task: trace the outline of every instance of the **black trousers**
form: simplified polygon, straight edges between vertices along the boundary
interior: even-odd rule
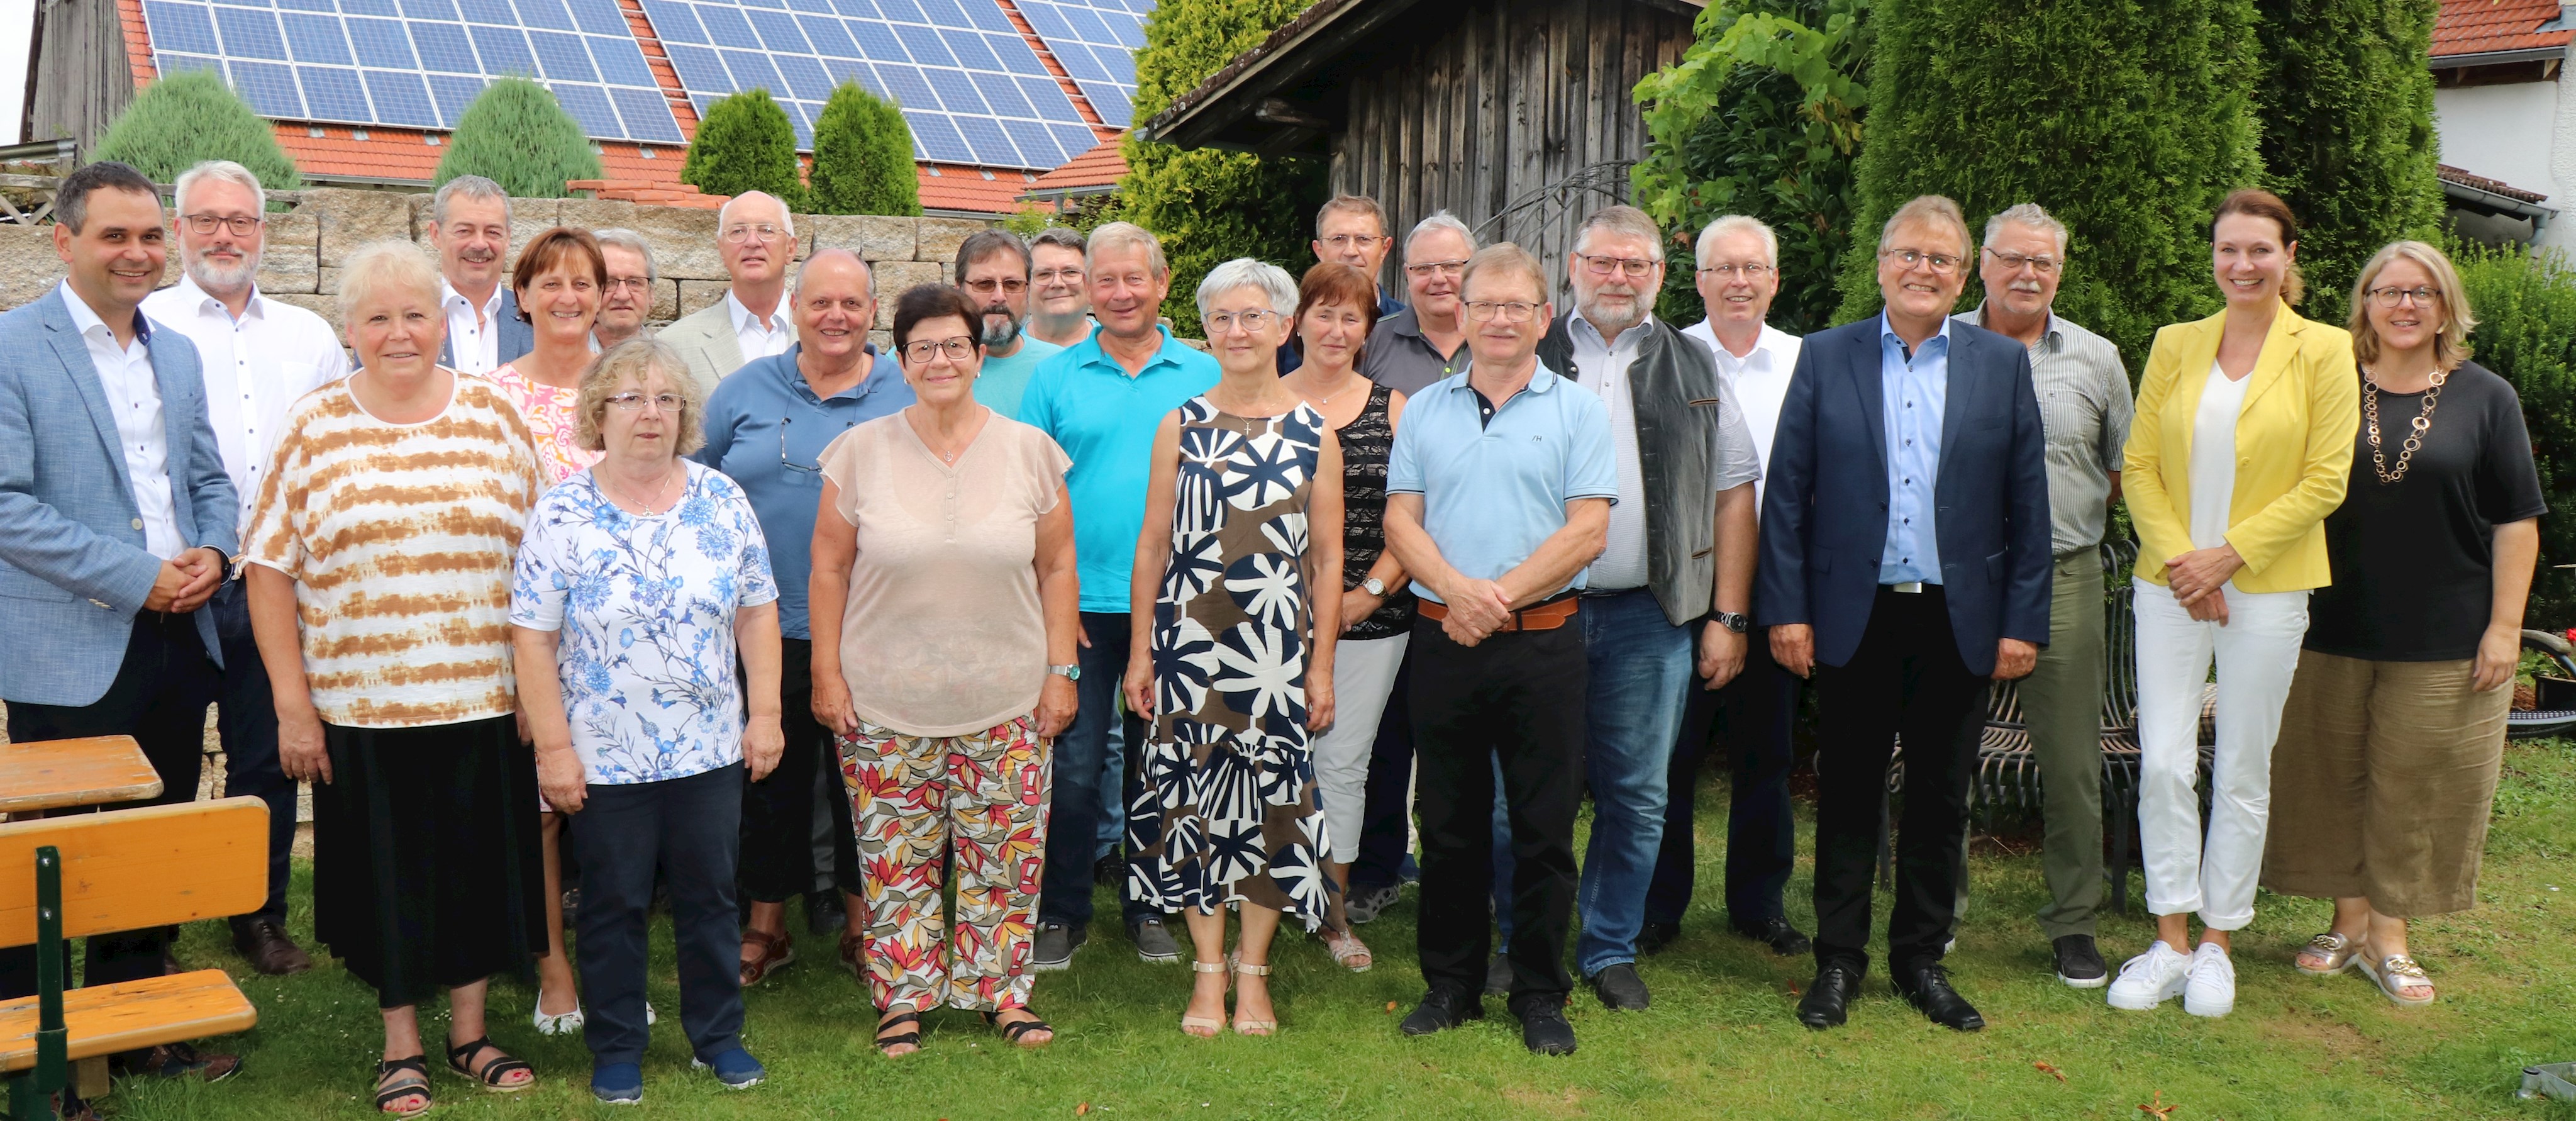
[[[1890,959],[1899,974],[1917,965],[1939,961],[1953,926],[1971,781],[1992,682],[1969,672],[1959,656],[1941,588],[1927,584],[1919,595],[1879,588],[1863,641],[1845,666],[1818,666],[1819,748],[1814,952],[1820,968],[1834,963],[1865,970],[1875,868],[1888,769],[1898,735],[1905,745],[1901,814],[1895,822],[1895,902],[1889,926]]]
[[[135,617],[126,654],[106,694],[87,706],[61,706],[12,701],[7,706],[9,740],[21,742],[108,735],[133,735],[163,782],[163,793],[153,798],[118,804],[119,808],[186,803],[196,799],[203,761],[203,729],[207,710],[222,689],[221,673],[208,655],[192,614],[168,614],[145,611]],[[162,976],[167,929],[157,928],[88,937],[81,985],[98,985]],[[37,992],[36,959],[32,945],[0,950],[0,999],[27,996]],[[50,816],[112,807],[88,806],[50,811]]]
[[[1415,756],[1408,693],[1413,661],[1408,644],[1407,656],[1401,661],[1373,745],[1365,788],[1360,847],[1349,876],[1354,891],[1395,886],[1402,880],[1404,862],[1410,848],[1412,817],[1411,799]]]
[[[785,744],[778,766],[763,780],[743,784],[740,814],[740,884],[751,900],[777,904],[814,890],[819,874],[814,846],[817,770],[825,767],[838,774],[838,758],[829,733],[811,713],[811,640],[782,638],[782,722]],[[847,797],[825,799],[836,839],[831,877],[841,890],[855,895],[862,890]],[[590,849],[581,846],[586,867]]]
[[[590,784],[572,836],[584,858],[585,886],[577,926],[586,1041],[598,1065],[640,1061],[648,1043],[645,994],[649,942],[648,927],[657,867],[668,882],[684,1032],[697,1059],[708,1060],[737,1048],[744,1014],[738,975],[738,933],[734,878],[746,766],[740,762],[684,778],[624,785]]]
[[[296,829],[297,784],[285,777],[279,757],[278,728],[270,681],[251,631],[245,581],[229,580],[216,592],[208,609],[213,611],[223,655],[222,686],[217,712],[219,735],[225,754],[225,797],[256,796],[269,807],[269,890],[261,910],[231,919],[237,933],[256,919],[286,925],[290,856]]]
[[[1731,770],[1724,895],[1729,921],[1742,927],[1784,916],[1782,898],[1794,864],[1795,828],[1788,780],[1795,758],[1791,734],[1802,680],[1778,666],[1770,654],[1767,627],[1749,631],[1745,666],[1737,678],[1714,693],[1695,686],[1690,695],[1668,774],[1670,791],[1662,843],[1644,914],[1648,922],[1680,924],[1695,890],[1694,797],[1700,768],[1706,757],[1723,751]]]
[[[1551,630],[1495,634],[1472,648],[1455,643],[1437,622],[1422,617],[1412,631],[1410,709],[1419,764],[1418,801],[1423,849],[1418,954],[1427,986],[1464,995],[1481,992],[1491,946],[1489,898],[1493,877],[1493,813],[1497,756],[1511,825],[1513,931],[1508,951],[1514,975],[1510,1000],[1515,1011],[1535,1002],[1562,1004],[1572,985],[1564,957],[1578,877],[1572,834],[1584,780],[1588,672],[1582,629],[1574,621]]]

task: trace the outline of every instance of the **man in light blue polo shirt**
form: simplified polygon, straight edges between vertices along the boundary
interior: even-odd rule
[[[1093,308],[1101,326],[1090,337],[1041,362],[1021,397],[1019,419],[1049,434],[1073,461],[1066,480],[1075,524],[1083,641],[1076,678],[1080,708],[1074,724],[1056,740],[1047,857],[1031,966],[1037,970],[1065,969],[1075,948],[1087,939],[1097,827],[1103,813],[1123,814],[1139,779],[1132,767],[1125,769],[1124,790],[1101,790],[1106,744],[1130,652],[1130,575],[1143,522],[1153,440],[1164,415],[1214,386],[1222,375],[1214,358],[1177,342],[1158,323],[1159,308],[1169,289],[1170,270],[1155,236],[1122,221],[1101,226],[1088,238],[1086,266]],[[1122,913],[1141,960],[1175,964],[1180,951],[1162,919],[1122,882]],[[1146,731],[1143,722],[1127,715],[1124,730],[1131,760]]]
[[[1385,524],[1390,547],[1412,576],[1422,605],[1412,639],[1409,702],[1417,755],[1423,877],[1418,952],[1429,992],[1401,1029],[1422,1036],[1481,1016],[1493,865],[1491,821],[1497,759],[1512,826],[1513,873],[1510,1005],[1534,1054],[1571,1054],[1576,1041],[1563,1009],[1572,982],[1563,961],[1576,883],[1573,830],[1583,777],[1587,679],[1584,633],[1572,623],[1587,567],[1602,552],[1619,483],[1612,431],[1603,401],[1541,366],[1535,352],[1554,314],[1538,260],[1516,245],[1501,242],[1473,254],[1462,282],[1473,367],[1432,384],[1409,401],[1390,456]]]

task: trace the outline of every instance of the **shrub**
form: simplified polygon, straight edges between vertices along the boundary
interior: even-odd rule
[[[432,183],[439,186],[461,175],[479,175],[493,180],[514,197],[551,198],[569,197],[568,180],[601,178],[602,167],[597,150],[580,125],[564,111],[551,92],[528,78],[506,76],[492,81],[467,108],[449,139]]]
[[[781,199],[791,211],[802,210],[804,195],[794,129],[785,111],[765,89],[756,88],[715,101],[701,119],[696,136],[690,145],[680,179],[711,195],[738,195],[758,189]]]
[[[2551,513],[2540,520],[2541,555],[2526,616],[2531,627],[2556,630],[2576,625],[2576,571],[2553,566],[2576,561],[2576,493],[2576,273],[2555,250],[2540,256],[2527,255],[2520,247],[2492,248],[2456,243],[2450,248],[2460,269],[2468,300],[2480,323],[2470,337],[2475,360],[2512,382],[2520,398],[2538,471]]]
[[[229,159],[243,164],[268,190],[290,190],[303,186],[298,169],[277,142],[273,127],[227,86],[220,74],[209,69],[170,74],[142,90],[109,129],[91,159],[127,163],[157,183],[170,183],[191,166],[208,159]]]
[[[1641,80],[1635,91],[1650,138],[1645,158],[1631,171],[1638,202],[1672,236],[1668,251],[1678,261],[1692,261],[1698,231],[1720,214],[1744,213],[1769,223],[1779,236],[1782,285],[1768,321],[1800,335],[1828,326],[1839,298],[1832,279],[1850,240],[1855,202],[1854,168],[1860,144],[1871,46],[1869,0],[1730,0],[1704,9],[1695,23],[1695,41],[1677,64]],[[1669,268],[1658,312],[1670,322],[1693,323],[1704,315],[1691,266]]]
[[[815,123],[808,206],[814,213],[916,216],[920,214],[918,174],[913,157],[913,139],[900,108],[851,82],[836,87]]]
[[[1326,196],[1326,168],[1321,160],[1265,157],[1206,149],[1183,151],[1168,145],[1137,140],[1131,131],[1122,148],[1131,172],[1121,184],[1123,217],[1161,236],[1174,275],[1164,309],[1179,335],[1201,334],[1193,296],[1196,285],[1213,266],[1235,256],[1290,263],[1306,257],[1313,212]],[[1163,0],[1145,22],[1145,45],[1136,54],[1135,120],[1144,122],[1305,8],[1310,0]]]

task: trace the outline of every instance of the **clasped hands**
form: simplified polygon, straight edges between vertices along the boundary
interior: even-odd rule
[[[1504,627],[1512,619],[1511,597],[1496,580],[1463,579],[1445,591],[1443,599],[1447,614],[1442,623],[1444,633],[1462,646],[1472,647]]]
[[[2197,621],[2213,621],[2225,627],[2230,618],[2222,585],[2245,566],[2245,561],[2231,545],[2223,544],[2217,547],[2186,552],[2166,560],[2166,573],[2169,589],[2178,603]]]
[[[223,552],[212,547],[200,547],[184,551],[164,562],[143,604],[145,610],[169,613],[190,613],[204,605],[223,580],[227,566]]]

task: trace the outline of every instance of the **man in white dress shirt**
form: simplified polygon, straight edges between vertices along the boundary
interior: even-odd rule
[[[1712,725],[1721,720],[1734,764],[1724,891],[1732,929],[1787,957],[1809,952],[1810,940],[1787,922],[1781,900],[1794,860],[1794,828],[1787,777],[1793,760],[1790,732],[1801,679],[1777,667],[1770,655],[1766,630],[1756,618],[1741,674],[1716,694],[1694,688],[1672,759],[1662,848],[1648,898],[1640,949],[1656,950],[1676,936],[1693,890],[1693,804],[1699,765],[1711,746]],[[1775,430],[1801,340],[1765,322],[1779,285],[1776,234],[1757,219],[1729,214],[1710,223],[1696,240],[1697,286],[1708,316],[1682,332],[1710,349],[1727,394],[1742,412],[1767,472]]]
[[[430,242],[439,257],[442,275],[441,304],[449,325],[441,357],[443,366],[480,376],[533,350],[533,326],[520,318],[514,296],[506,282],[512,217],[507,192],[491,179],[467,174],[442,185],[433,197]]]
[[[146,298],[140,308],[149,319],[191,339],[200,357],[211,425],[245,525],[259,495],[289,407],[307,392],[347,375],[347,358],[331,326],[313,311],[268,299],[255,283],[264,244],[266,196],[255,176],[237,162],[208,160],[178,176],[175,197],[183,280]],[[296,787],[279,766],[276,722],[268,677],[251,633],[243,584],[226,580],[210,601],[223,653],[224,683],[217,714],[226,767],[224,796],[257,796],[270,807],[269,889],[262,909],[231,919],[235,947],[261,974],[280,975],[309,969],[312,961],[285,933],[289,854],[295,832]]]
[[[655,336],[678,350],[705,392],[750,361],[786,352],[796,342],[796,331],[785,302],[789,269],[796,257],[796,235],[791,216],[778,198],[756,190],[732,198],[718,213],[719,254],[732,284],[723,299],[675,321]]]

